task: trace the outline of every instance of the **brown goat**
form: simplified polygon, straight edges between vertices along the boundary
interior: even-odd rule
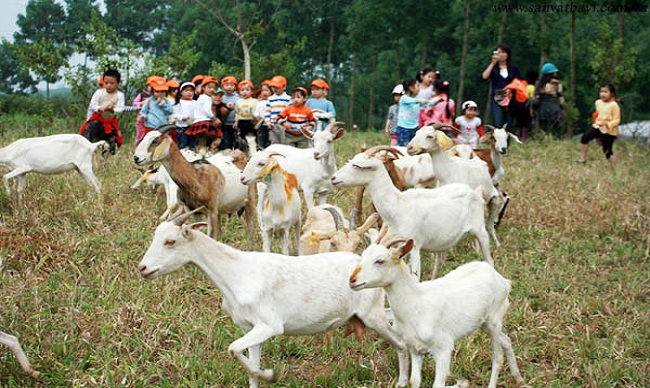
[[[244,208],[249,248],[252,248],[253,234],[253,227],[255,216],[253,193],[247,186],[236,187],[245,193],[237,195],[231,187],[226,190],[227,179],[223,172],[216,166],[207,161],[202,160],[191,163],[182,155],[176,144],[166,132],[176,127],[172,125],[166,125],[148,133],[136,149],[134,156],[135,165],[141,166],[156,162],[162,163],[172,179],[179,186],[179,196],[182,203],[190,209],[205,208],[204,212],[208,218],[208,234],[218,241],[221,237],[221,215],[236,212]],[[233,181],[240,185],[238,175]]]

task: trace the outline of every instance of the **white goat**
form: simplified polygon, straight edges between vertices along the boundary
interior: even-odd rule
[[[495,231],[495,225],[501,205],[501,197],[498,191],[494,186],[486,164],[475,160],[468,160],[450,156],[443,150],[443,146],[448,140],[447,135],[431,126],[424,126],[417,131],[414,138],[409,142],[407,149],[409,154],[430,153],[432,160],[432,164],[436,177],[438,187],[453,183],[462,183],[474,188],[480,187],[488,210],[487,229],[496,246],[500,246]]]
[[[221,218],[226,214],[235,213],[244,207],[245,222],[247,230],[248,247],[252,249],[253,239],[253,226],[255,221],[254,200],[253,192],[239,181],[239,173],[227,173],[215,165],[206,161],[191,163],[183,156],[175,143],[167,132],[177,127],[173,125],[165,125],[156,130],[147,133],[134,152],[134,163],[138,166],[147,166],[157,162],[162,164],[179,188],[180,201],[191,209],[205,207],[209,223],[209,233],[214,239],[219,239],[221,235]]]
[[[509,140],[511,139],[520,144],[522,143],[517,136],[507,131],[505,126],[502,128],[496,128],[490,125],[485,125],[488,130],[481,139],[489,141],[490,145],[490,150],[473,150],[479,157],[487,162],[490,161],[493,166],[494,172],[492,175],[492,180],[495,187],[499,185],[504,176],[503,157],[508,152]]]
[[[344,135],[344,129],[338,127],[344,124],[340,122],[329,123],[324,131],[314,131],[302,130],[303,134],[313,142],[313,148],[299,149],[288,145],[276,144],[269,146],[266,150],[280,154],[284,156],[280,163],[283,169],[297,176],[299,186],[303,193],[306,205],[309,210],[315,205],[314,196],[319,194],[319,204],[325,204],[329,193],[332,189],[330,178],[337,168],[334,150],[334,143]]]
[[[300,255],[339,251],[355,252],[362,240],[365,233],[379,218],[378,214],[374,213],[368,218],[364,224],[358,227],[356,225],[356,208],[351,212],[349,224],[344,218],[341,209],[335,206],[326,204],[313,207],[308,212],[307,217],[302,229],[300,239]]]
[[[131,187],[131,189],[136,189],[143,183],[153,187],[160,185],[164,187],[167,207],[165,211],[159,218],[161,221],[167,218],[171,214],[180,206],[178,196],[178,187],[169,175],[169,174],[162,164],[154,168],[151,168],[143,172],[141,176]]]
[[[410,256],[412,272],[419,278],[421,272],[420,249],[437,253],[432,277],[437,276],[442,262],[442,254],[454,247],[465,234],[469,233],[477,239],[484,259],[489,263],[494,263],[490,252],[489,237],[485,227],[484,202],[480,194],[465,184],[453,184],[434,189],[412,189],[401,192],[394,187],[381,161],[365,153],[360,153],[334,174],[331,182],[336,186],[348,187],[363,185],[371,197],[372,201],[383,221],[389,223],[396,235],[413,238],[416,244]]]
[[[473,262],[462,265],[441,278],[420,283],[405,271],[402,258],[413,246],[413,239],[396,248],[390,246],[405,240],[389,240],[382,245],[377,243],[370,246],[363,252],[360,265],[352,272],[349,280],[351,288],[355,290],[382,287],[386,292],[395,322],[394,326],[404,338],[411,355],[411,364],[410,386],[420,388],[423,357],[427,354],[433,354],[436,366],[433,388],[441,388],[445,386],[455,342],[480,328],[489,335],[492,343],[492,367],[489,388],[496,388],[499,371],[502,365],[504,350],[512,375],[519,386],[523,382],[510,339],[503,332],[503,320],[509,304],[510,281],[504,278],[491,266],[483,262]]]
[[[296,176],[284,170],[276,157],[283,158],[282,155],[267,150],[263,150],[254,154],[241,174],[241,183],[247,185],[258,183],[258,217],[262,235],[264,252],[271,252],[271,247],[273,234],[276,230],[282,233],[281,244],[282,254],[289,255],[290,229],[294,228],[295,244],[295,249],[299,249],[298,237],[300,232],[301,212],[301,201],[298,191],[298,184]]]
[[[140,274],[148,279],[174,271],[191,262],[206,273],[223,294],[223,305],[234,321],[246,334],[232,343],[228,348],[229,353],[243,365],[249,376],[249,387],[258,387],[259,378],[272,382],[277,378],[273,369],[260,369],[262,346],[270,338],[280,335],[312,335],[335,329],[350,321],[370,327],[395,348],[399,359],[399,387],[407,386],[409,362],[403,340],[394,333],[388,322],[384,307],[385,295],[382,290],[353,291],[348,287],[347,275],[359,264],[359,256],[353,253],[337,252],[294,257],[271,253],[241,251],[209,238],[197,230],[206,224],[181,225],[190,215],[186,214],[157,226],[152,242],[139,266]],[[248,348],[248,358],[243,354]]]
[[[100,183],[93,171],[92,157],[95,151],[100,147],[104,153],[108,145],[104,140],[92,143],[79,134],[59,134],[50,136],[20,139],[0,149],[0,164],[13,170],[3,176],[6,190],[10,192],[9,180],[18,176],[18,196],[21,203],[26,179],[26,173],[35,172],[43,174],[57,174],[72,170],[77,170],[87,183],[92,186],[97,194],[101,193]]]

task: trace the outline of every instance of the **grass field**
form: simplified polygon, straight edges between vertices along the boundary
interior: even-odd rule
[[[56,176],[28,176],[25,202],[21,207],[13,196],[0,189],[0,254],[3,262],[0,277],[0,328],[19,337],[34,367],[45,374],[43,383],[36,382],[21,371],[12,353],[0,348],[0,385],[10,387],[52,386],[93,387],[245,387],[248,380],[243,368],[227,354],[227,346],[242,334],[221,308],[221,295],[202,272],[192,266],[152,281],[144,281],[136,270],[165,206],[164,192],[128,188],[140,175],[131,165],[133,148],[129,142],[104,166],[95,167],[104,191],[98,198],[78,175],[72,173]],[[650,152],[640,144],[616,142],[619,165],[612,170],[597,147],[592,145],[587,166],[572,163],[578,156],[578,143],[540,137],[512,147],[505,161],[506,175],[501,186],[513,199],[497,232],[503,247],[493,250],[496,268],[514,284],[505,328],[512,340],[523,377],[529,387],[647,387],[650,383],[650,282]],[[264,346],[262,364],[278,371],[280,379],[267,387],[387,387],[395,385],[398,364],[392,348],[369,332],[361,343],[355,338],[343,338],[341,329],[328,336],[275,338]],[[452,378],[469,378],[471,386],[487,386],[490,369],[490,346],[485,334],[475,334],[457,344],[451,368]],[[372,133],[348,133],[337,146],[339,167],[363,144],[383,144],[385,137]],[[19,137],[36,136],[34,129],[20,120],[3,117],[1,146]],[[445,260],[444,273],[467,261],[481,258],[464,242]],[[230,217],[223,241],[243,249],[246,235],[239,218]],[[353,189],[340,189],[330,201],[348,210],[353,200]],[[432,385],[435,363],[427,357],[423,373],[423,385]],[[506,369],[501,371],[499,387],[515,386]],[[66,132],[67,123],[58,123],[37,133]],[[423,264],[425,278],[430,274],[431,262],[426,255]]]

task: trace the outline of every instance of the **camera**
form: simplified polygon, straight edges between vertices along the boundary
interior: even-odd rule
[[[500,53],[496,50],[494,51],[493,52],[493,56],[498,56],[499,54]]]

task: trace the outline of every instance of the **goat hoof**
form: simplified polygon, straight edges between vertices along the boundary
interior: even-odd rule
[[[271,382],[273,382],[272,383],[277,381],[277,375],[273,369],[264,369],[266,370],[262,370],[259,374],[259,377],[266,381]]]

